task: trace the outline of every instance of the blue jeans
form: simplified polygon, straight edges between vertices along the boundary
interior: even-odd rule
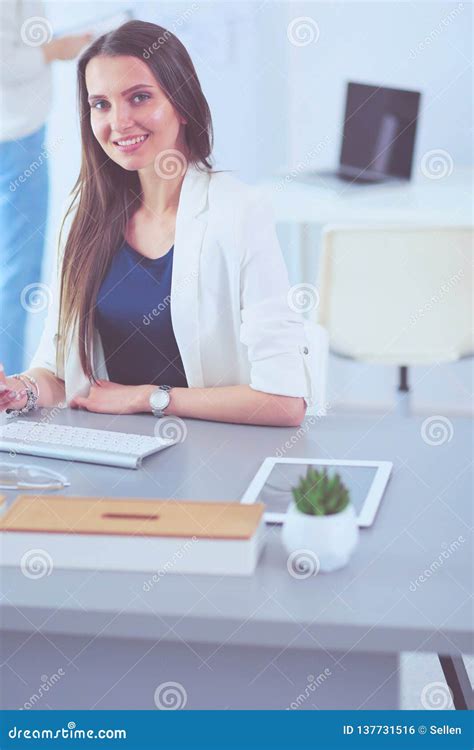
[[[0,359],[8,375],[24,370],[25,335],[28,312],[42,309],[38,299],[41,295],[41,269],[45,240],[48,200],[48,157],[44,146],[45,136],[45,126],[20,140],[0,143]]]

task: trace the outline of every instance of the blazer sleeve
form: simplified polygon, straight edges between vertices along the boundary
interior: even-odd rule
[[[250,367],[250,388],[268,393],[305,398],[307,404],[311,406],[313,393],[309,361],[310,347],[306,337],[303,316],[294,309],[287,271],[276,234],[272,212],[268,204],[257,194],[248,200],[238,223],[241,229],[238,239],[241,243],[240,295],[241,303],[241,321],[240,340],[247,348]]]
[[[43,330],[38,347],[29,365],[30,368],[43,368],[48,370],[58,377],[64,380],[64,366],[57,367],[56,355],[57,351],[59,322],[59,297],[60,293],[59,272],[59,263],[55,263],[50,279],[49,283],[43,285],[43,292],[47,296],[49,304]]]

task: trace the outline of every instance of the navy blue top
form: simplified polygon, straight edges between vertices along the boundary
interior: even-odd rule
[[[163,384],[178,387],[187,387],[187,382],[172,326],[170,307],[171,284],[174,246],[163,256],[156,259],[148,259],[125,242],[115,255],[97,296],[96,317],[95,323],[101,337],[109,379],[122,385]]]

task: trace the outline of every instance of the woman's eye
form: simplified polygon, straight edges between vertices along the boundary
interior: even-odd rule
[[[104,100],[97,100],[92,106],[94,109],[101,110],[105,109],[108,105],[108,104],[109,103]]]
[[[132,98],[132,101],[136,103],[140,103],[149,99],[150,97],[148,94],[144,93],[137,93],[139,94],[135,94]]]

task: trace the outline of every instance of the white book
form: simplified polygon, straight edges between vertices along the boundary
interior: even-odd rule
[[[265,530],[262,504],[246,505],[235,503],[129,499],[113,500],[94,498],[59,496],[21,495],[0,519],[0,565],[20,567],[27,577],[35,578],[50,574],[53,568],[140,572],[152,574],[152,579],[171,573],[230,575],[250,575],[254,572],[263,547]]]

